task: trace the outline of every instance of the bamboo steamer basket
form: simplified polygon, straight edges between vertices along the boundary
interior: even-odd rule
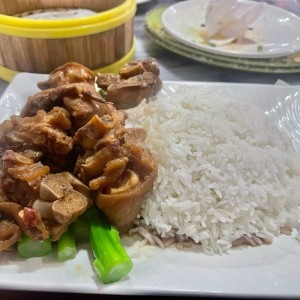
[[[136,11],[136,0],[108,0],[104,1],[98,0],[41,0],[37,1],[31,0],[0,0],[0,77],[8,82],[19,72],[24,72],[48,74],[57,67],[69,61],[78,62],[97,72],[106,72],[117,73],[122,66],[133,59],[135,43],[134,36],[134,18]],[[62,8],[67,9],[79,8],[91,10],[97,13],[89,16],[64,19],[30,19],[19,17],[26,12],[45,11]]]

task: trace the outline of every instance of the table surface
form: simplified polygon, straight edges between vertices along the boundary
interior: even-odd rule
[[[267,74],[239,71],[212,66],[208,65],[185,58],[171,52],[159,46],[150,39],[144,28],[145,13],[157,5],[170,5],[178,1],[163,0],[165,1],[149,1],[138,5],[135,21],[135,27],[136,45],[135,58],[138,59],[148,57],[153,57],[157,59],[159,63],[161,71],[161,76],[162,80],[191,81],[222,82],[251,83],[256,83],[273,84],[280,79],[292,85],[300,85],[300,74]],[[60,299],[65,298],[66,294],[58,294],[35,292],[7,291],[0,291],[0,299],[17,299],[22,298],[23,300],[30,299],[49,299],[53,297]],[[300,15],[300,2],[297,0],[280,0],[282,1],[269,0],[269,2],[282,6]],[[125,299],[127,296],[106,296],[102,295],[100,299]],[[9,83],[0,79],[0,96]],[[87,295],[76,295],[76,299],[84,299]],[[88,299],[96,299],[96,295],[90,295]],[[69,296],[73,297],[75,296],[69,293]]]

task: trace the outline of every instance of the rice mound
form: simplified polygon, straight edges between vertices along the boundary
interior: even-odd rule
[[[145,101],[135,108],[128,110],[128,121],[135,126],[143,127],[148,134],[145,142],[159,166],[157,179],[151,192],[147,194],[136,222],[136,226],[142,226],[162,239],[175,238],[181,241],[191,240],[201,245],[203,252],[209,255],[225,252],[232,247],[232,243],[242,238],[256,241],[258,245],[263,241],[271,241],[274,237],[279,235],[283,227],[293,227],[299,219],[299,189],[300,183],[299,156],[293,149],[290,141],[267,118],[261,109],[253,105],[226,98],[219,94],[214,94],[202,88],[192,89],[186,86],[172,96],[160,96],[154,101],[147,103]]]

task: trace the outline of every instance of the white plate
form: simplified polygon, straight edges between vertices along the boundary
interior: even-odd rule
[[[216,54],[236,57],[255,58],[267,58],[285,56],[300,51],[300,17],[280,8],[267,4],[261,15],[251,26],[251,30],[247,30],[245,37],[253,41],[253,43],[243,44],[231,43],[227,45],[209,45],[203,41],[203,36],[205,33],[205,13],[209,0],[191,0],[182,2],[172,5],[166,10],[162,16],[164,30],[174,38],[183,43],[202,50]],[[248,2],[245,0],[239,0],[242,2]]]
[[[136,3],[139,4],[143,4],[144,3],[152,1],[150,0],[137,0]]]
[[[209,257],[192,248],[186,251],[180,251],[174,248],[162,249],[149,246],[140,249],[136,240],[125,238],[123,242],[134,263],[133,269],[127,278],[117,283],[106,285],[102,284],[95,274],[91,264],[92,255],[86,244],[81,247],[75,259],[64,263],[57,262],[54,252],[50,255],[44,258],[23,259],[12,253],[0,253],[0,289],[51,291],[79,293],[122,294],[137,294],[141,295],[150,294],[179,295],[230,296],[241,297],[245,296],[294,297],[300,296],[300,243],[292,236],[282,236],[273,241],[273,245],[266,245],[254,248],[248,247],[230,250],[227,255]],[[278,126],[289,133],[293,139],[295,146],[299,147],[300,86],[282,86],[243,84],[175,82],[164,82],[163,92],[171,96],[185,84],[191,87],[196,85],[215,92],[261,106]],[[33,94],[38,90],[35,83],[45,79],[45,76],[23,73],[15,77],[0,99],[0,116],[2,120],[10,114],[18,112],[28,96]]]

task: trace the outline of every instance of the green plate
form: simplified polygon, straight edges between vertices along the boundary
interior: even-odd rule
[[[295,54],[278,58],[262,59],[239,58],[219,55],[207,52],[185,45],[171,37],[164,31],[161,17],[164,11],[168,7],[158,7],[151,10],[146,14],[145,27],[150,37],[159,45],[175,53],[188,58],[204,63],[221,67],[252,72],[269,73],[295,73],[300,72],[300,53]]]

